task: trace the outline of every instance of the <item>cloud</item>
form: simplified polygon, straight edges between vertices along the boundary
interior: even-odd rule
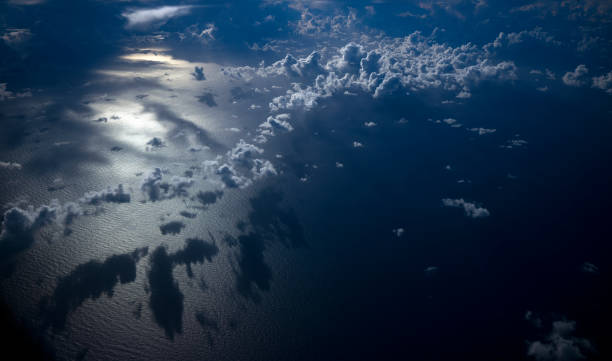
[[[0,83],[0,101],[16,99],[16,98],[31,97],[32,93],[29,91],[22,92],[18,92],[16,93],[7,89],[7,83]]]
[[[32,35],[29,29],[17,28],[8,28],[5,32],[0,38],[9,46],[14,46],[22,43],[30,39]]]
[[[582,79],[588,72],[588,68],[583,64],[579,64],[573,72],[567,72],[562,78],[564,84],[575,87],[579,87],[585,85],[586,81]]]
[[[270,110],[274,112],[286,109],[310,109],[317,105],[319,99],[346,92],[366,92],[376,98],[433,89],[449,92],[460,98],[471,97],[470,88],[485,80],[511,80],[517,78],[516,67],[512,61],[494,61],[487,52],[477,46],[469,44],[453,47],[446,44],[439,44],[416,32],[403,38],[383,38],[374,45],[370,43],[366,45],[350,42],[331,55],[323,67],[325,71],[318,74],[311,85],[294,84],[284,95],[273,98],[269,105]],[[240,73],[249,73],[256,76],[265,77],[270,73],[265,67],[255,68],[241,67],[233,71]],[[304,59],[292,59],[291,64],[299,64]],[[322,65],[324,60],[318,60]]]
[[[500,48],[505,46],[509,46],[522,43],[527,39],[533,39],[541,41],[549,44],[556,45],[563,45],[560,41],[555,40],[555,38],[540,27],[537,27],[532,30],[525,30],[518,32],[514,32],[508,33],[500,32],[497,37],[494,41],[483,46],[483,49],[489,51],[495,48]]]
[[[14,254],[29,248],[34,241],[34,235],[43,227],[51,224],[55,224],[64,229],[64,233],[68,233],[67,228],[73,221],[76,218],[83,214],[82,210],[79,204],[74,202],[69,202],[62,204],[54,198],[49,205],[44,205],[37,208],[30,206],[24,209],[19,207],[13,207],[4,212],[2,226],[0,232],[0,259],[7,258]]]
[[[116,188],[108,187],[106,189],[99,191],[93,191],[85,193],[83,197],[80,200],[81,203],[92,205],[98,205],[103,202],[118,203],[129,203],[131,199],[130,193],[125,190],[123,185],[119,184]]]
[[[599,268],[595,265],[592,263],[588,262],[584,262],[581,267],[581,270],[586,273],[597,274],[599,273]]]
[[[47,0],[10,0],[8,1],[10,4],[19,5],[35,5],[40,4],[45,2]]]
[[[405,232],[404,228],[400,228],[402,227],[394,229],[393,228],[392,233],[397,237],[401,237]]]
[[[215,160],[211,160],[203,162],[205,170],[219,177],[223,185],[229,188],[244,188],[252,184],[253,181],[268,175],[276,175],[277,172],[271,161],[256,157],[264,152],[264,150],[252,144],[247,143],[242,138],[232,149],[222,156],[218,156]]]
[[[489,134],[496,132],[496,129],[491,129],[485,128],[479,127],[481,128],[472,128],[468,129],[469,131],[478,133],[478,135],[482,135]]]
[[[141,30],[149,28],[159,27],[165,24],[168,20],[172,18],[188,14],[194,6],[163,6],[157,8],[132,10],[123,13],[122,16],[126,18],[128,21],[126,28]]]
[[[8,162],[0,161],[0,169],[2,168],[10,170],[20,170],[22,169],[22,165],[18,163],[14,162]]]
[[[0,233],[0,244],[5,244],[10,241],[20,238],[31,238],[33,233],[43,226],[51,223],[57,219],[59,210],[58,207],[44,205],[35,210],[32,206],[25,209],[14,207],[6,211],[3,216],[2,229]]]
[[[202,44],[206,45],[210,42],[215,40],[215,37],[213,33],[217,30],[216,26],[213,24],[208,24],[204,27],[202,27],[198,24],[194,24],[186,28],[184,33],[181,34],[181,37],[184,38],[185,34],[189,36]],[[205,78],[201,79],[196,80],[205,80]],[[214,5],[207,5],[210,6],[216,6]]]
[[[157,201],[179,197],[188,196],[188,192],[187,189],[192,186],[193,180],[189,178],[176,176],[172,176],[169,181],[164,179],[164,173],[161,168],[156,168],[147,174],[142,180],[140,188],[147,198],[152,201]]]
[[[464,212],[465,212],[466,216],[473,218],[480,218],[487,217],[491,214],[486,208],[478,206],[474,203],[465,201],[464,199],[456,199],[444,198],[442,200],[442,204],[447,207],[463,208]]]
[[[549,334],[543,340],[528,342],[527,355],[534,358],[538,361],[576,361],[588,359],[586,355],[595,349],[587,339],[580,338],[573,336],[576,325],[575,321],[559,320],[552,322],[552,328]]]
[[[609,94],[612,94],[612,71],[611,71],[606,74],[598,77],[593,77],[592,81],[593,83],[592,87],[593,86],[594,88],[598,88],[605,91]]]
[[[605,23],[610,21],[610,12],[612,9],[612,2],[608,0],[563,1],[547,0],[541,0],[510,9],[510,12],[528,12],[537,11],[542,16],[551,15],[556,16],[563,12],[569,20],[585,20],[593,22],[600,22]]]
[[[260,67],[255,70],[255,74],[262,77],[274,76],[278,76],[282,75],[292,77],[313,78],[320,74],[325,73],[324,64],[321,64],[321,53],[314,51],[304,58],[295,58],[292,54],[287,54],[284,58],[273,63],[269,66]],[[253,72],[254,69],[249,67],[243,67],[237,69],[248,72]]]
[[[517,134],[513,139],[507,140],[505,145],[501,145],[501,148],[510,149],[514,148],[518,148],[526,146],[529,143],[525,140],[520,138],[521,137]]]
[[[307,8],[302,8],[299,20],[292,25],[298,34],[306,36],[317,36],[324,34],[333,38],[339,37],[343,34],[350,33],[358,22],[356,12],[351,8],[346,15],[340,14],[333,16],[326,16],[314,14]],[[309,2],[309,8],[316,2]],[[324,1],[319,1],[319,3],[328,3]]]
[[[57,199],[53,199],[48,205],[43,205],[37,208],[30,206],[25,208],[13,207],[7,210],[2,217],[2,225],[0,231],[0,259],[11,256],[28,248],[33,244],[36,233],[45,226],[54,224],[63,230],[63,235],[71,234],[69,227],[77,217],[88,214],[82,210],[82,205],[92,205],[97,206],[104,202],[119,203],[129,203],[131,197],[121,184],[115,188],[109,187],[104,190],[87,192],[76,202],[60,203]],[[53,186],[48,189],[53,190],[58,187]]]
[[[431,276],[435,275],[436,272],[437,274],[438,268],[439,267],[433,266],[428,266],[428,267],[424,269],[424,271],[427,276]]]
[[[361,66],[361,60],[365,58],[367,54],[362,45],[350,42],[343,47],[338,50],[340,54],[334,57],[327,65],[327,67],[343,73],[351,73],[356,74],[360,70]]]
[[[293,126],[289,122],[290,114],[284,113],[273,115],[267,117],[266,121],[260,124],[257,129],[258,133],[258,137],[255,140],[260,143],[265,143],[268,137],[276,136],[276,131],[289,132],[293,131]]]

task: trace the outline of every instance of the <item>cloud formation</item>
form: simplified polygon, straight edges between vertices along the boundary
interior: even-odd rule
[[[606,91],[606,93],[611,94],[612,94],[612,71],[608,72],[608,73],[592,79],[593,83],[593,87],[596,88]]]
[[[573,335],[576,325],[575,321],[559,320],[552,322],[552,328],[549,334],[542,340],[528,342],[527,355],[534,358],[538,361],[577,361],[587,359],[587,355],[595,349],[587,339],[577,337]],[[542,322],[538,318],[538,323]]]
[[[0,169],[2,168],[10,170],[20,170],[22,169],[22,165],[18,163],[14,162],[8,162],[0,161]]]
[[[485,80],[511,80],[517,78],[514,62],[504,61],[494,61],[486,51],[470,43],[455,47],[435,42],[417,32],[402,38],[385,38],[374,45],[370,44],[364,45],[351,42],[338,49],[337,53],[330,56],[324,66],[320,57],[316,58],[317,69],[322,69],[311,85],[304,86],[296,84],[283,95],[274,98],[269,106],[273,112],[285,109],[311,109],[319,99],[346,92],[367,92],[375,98],[408,92],[415,92],[435,88],[451,93],[460,98],[471,98],[470,88]],[[295,68],[298,63],[310,64],[314,61],[308,58],[294,59],[287,57],[275,69],[283,69],[274,72],[267,68],[236,68],[235,71],[264,77],[270,74],[296,76],[301,75]]]
[[[562,76],[563,83],[569,86],[578,87],[585,85],[587,81],[583,78],[588,72],[588,68],[583,64],[579,64],[573,72],[569,72],[565,73],[563,77]]]
[[[146,9],[138,9],[124,12],[122,15],[128,22],[125,28],[132,29],[143,30],[149,28],[158,27],[164,25],[169,19],[188,14],[193,7],[184,5],[182,6],[164,6],[156,8]]]
[[[50,204],[41,206],[37,208],[30,206],[24,209],[17,207],[10,208],[4,213],[3,218],[2,227],[0,231],[0,259],[9,257],[28,248],[34,241],[34,235],[43,227],[54,223],[64,229],[72,223],[74,219],[83,214],[80,205],[74,202],[68,202],[62,205],[58,200],[52,200]]]
[[[257,157],[264,152],[264,150],[252,144],[246,143],[242,138],[230,151],[223,156],[219,156],[214,160],[204,161],[203,165],[206,171],[218,177],[224,186],[230,188],[243,188],[251,185],[253,181],[268,175],[276,175],[277,171],[271,162]]]
[[[478,135],[482,135],[489,134],[496,132],[496,129],[492,129],[479,127],[480,128],[472,128],[468,129],[469,131],[477,133]]]
[[[287,113],[282,113],[280,114],[272,115],[267,117],[266,121],[260,124],[257,129],[258,135],[254,140],[259,143],[264,143],[267,141],[268,137],[272,137],[276,135],[276,132],[289,132],[293,131],[293,127],[289,121],[291,115]]]
[[[193,180],[185,177],[173,176],[168,180],[164,177],[164,173],[161,168],[156,168],[147,174],[142,180],[140,188],[141,190],[148,200],[154,201],[158,201],[166,199],[170,199],[176,197],[188,196],[188,192],[187,189],[193,185]]]
[[[98,205],[104,202],[115,203],[129,203],[131,199],[130,193],[125,190],[123,185],[119,184],[116,188],[108,187],[104,190],[87,192],[80,200],[81,203],[92,205]]]
[[[489,216],[490,212],[485,208],[479,206],[472,202],[468,202],[461,198],[457,199],[444,198],[442,200],[442,204],[447,207],[462,208],[467,216],[473,218],[483,218]]]

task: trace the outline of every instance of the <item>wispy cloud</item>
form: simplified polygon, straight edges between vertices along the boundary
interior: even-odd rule
[[[162,26],[170,19],[176,17],[185,15],[189,13],[194,6],[162,6],[162,7],[146,9],[141,9],[128,11],[122,14],[128,21],[127,28],[140,29]]]

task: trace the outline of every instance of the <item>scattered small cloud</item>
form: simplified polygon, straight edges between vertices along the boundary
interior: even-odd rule
[[[98,205],[104,202],[117,203],[129,203],[131,199],[130,192],[126,191],[123,185],[119,184],[116,188],[108,187],[106,189],[99,191],[93,191],[85,193],[83,197],[80,200],[81,203],[92,205]]]
[[[554,321],[553,320],[550,332],[541,340],[527,342],[527,356],[539,361],[575,361],[586,360],[588,355],[594,352],[594,348],[589,340],[577,337],[573,335],[576,328],[576,322],[563,319]],[[543,322],[532,313],[528,312],[525,318],[542,328]]]
[[[426,268],[425,267],[424,273],[425,271],[426,276],[433,276],[438,271],[438,267],[434,266],[430,266]]]
[[[502,148],[508,149],[519,148],[526,146],[529,143],[525,140],[520,138],[520,135],[516,134],[514,138],[506,141],[506,144],[499,146]]]
[[[603,90],[608,94],[612,94],[612,71],[611,71],[606,74],[598,77],[593,77],[592,81],[593,83],[592,87],[597,88]]]
[[[476,132],[478,135],[482,135],[489,134],[496,132],[496,129],[491,129],[485,128],[479,127],[481,128],[473,128],[467,129],[472,132]]]
[[[471,218],[482,218],[487,217],[491,214],[487,209],[476,204],[471,202],[468,202],[461,198],[457,199],[444,198],[442,200],[442,204],[447,207],[462,208],[467,216]]]
[[[29,29],[19,28],[8,28],[0,38],[9,46],[15,46],[23,43],[30,39],[32,35]]]
[[[595,265],[592,263],[588,262],[584,262],[581,267],[581,270],[586,273],[597,274],[599,273],[599,268]]]
[[[187,189],[192,186],[193,180],[186,177],[172,176],[169,181],[164,177],[164,173],[161,168],[156,168],[147,174],[142,181],[140,188],[146,198],[152,201],[159,201],[176,197],[184,197],[189,195]]]
[[[588,72],[588,68],[583,64],[579,64],[573,72],[568,72],[562,77],[563,83],[569,86],[578,87],[582,86],[586,84],[586,80],[584,78]]]
[[[8,162],[0,161],[0,169],[16,170],[20,170],[22,169],[22,165],[18,163],[14,162]]]
[[[394,229],[393,228],[392,233],[398,238],[402,236],[405,232],[404,228],[400,228],[402,227]]]
[[[31,97],[32,93],[28,90],[24,92],[19,92],[9,91],[7,87],[7,83],[0,83],[0,101],[16,99],[17,98]]]

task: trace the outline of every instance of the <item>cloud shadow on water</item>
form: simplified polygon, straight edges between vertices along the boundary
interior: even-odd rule
[[[253,299],[255,301],[259,301],[260,297],[253,288],[254,284],[260,291],[269,291],[272,278],[272,273],[270,268],[265,262],[264,256],[265,246],[264,240],[257,233],[250,233],[248,234],[239,236],[237,241],[240,249],[240,254],[238,257],[238,265],[239,269],[237,272],[236,282],[238,292],[244,297]]]
[[[249,215],[249,223],[256,233],[260,234],[267,240],[280,240],[285,246],[298,247],[306,246],[302,227],[295,212],[292,208],[288,208],[284,209],[282,206],[283,194],[271,188],[267,188],[262,191],[255,197],[250,200],[252,210]]]
[[[69,274],[59,279],[54,292],[51,297],[41,300],[41,311],[44,317],[44,327],[52,326],[56,330],[63,330],[68,316],[88,299],[98,299],[103,293],[112,298],[115,286],[119,283],[124,284],[132,282],[136,279],[136,263],[148,253],[148,248],[144,247],[127,254],[112,255],[103,262],[92,260],[78,266]]]
[[[207,105],[210,107],[214,107],[218,105],[217,104],[214,98],[215,96],[213,93],[207,92],[201,95],[196,97],[198,100],[198,101]]]
[[[218,190],[214,191],[199,191],[195,198],[198,201],[202,204],[202,208],[206,209],[211,205],[217,202],[223,195],[223,191]]]
[[[173,265],[172,258],[167,252],[165,247],[161,246],[153,251],[150,261],[152,266],[149,271],[150,305],[156,323],[164,329],[167,337],[173,339],[175,333],[182,333],[183,295],[179,288],[178,284],[174,279],[172,273]]]
[[[303,229],[294,210],[282,206],[283,194],[271,188],[266,188],[250,200],[252,210],[248,216],[248,222],[239,222],[238,229],[246,233],[235,238],[228,235],[225,240],[230,247],[238,246],[239,252],[236,256],[237,266],[234,271],[236,275],[236,285],[238,293],[257,302],[261,299],[255,287],[261,291],[270,291],[273,276],[272,271],[265,259],[266,242],[280,242],[286,247],[292,248],[305,247],[307,244],[303,233]]]
[[[156,118],[163,122],[167,122],[175,125],[175,129],[168,134],[169,138],[173,138],[182,131],[188,131],[195,135],[200,144],[207,146],[216,151],[223,151],[227,148],[213,138],[208,131],[200,127],[191,121],[183,118],[176,114],[165,105],[160,103],[154,103],[150,102],[143,104],[145,112],[149,112],[155,114]]]
[[[180,233],[183,228],[185,228],[185,224],[183,222],[177,221],[170,221],[170,222],[160,225],[160,231],[162,235],[170,234],[175,235]]]
[[[213,333],[219,333],[219,328],[218,323],[204,312],[197,312],[195,315],[196,320],[200,325],[206,334],[207,340],[210,347],[213,347],[214,345]]]
[[[183,313],[184,309],[183,304],[184,296],[179,287],[178,283],[173,276],[173,269],[178,265],[185,265],[189,278],[193,277],[192,264],[197,263],[203,264],[205,260],[212,262],[213,258],[218,254],[219,250],[215,243],[211,243],[195,238],[186,239],[184,248],[173,253],[168,253],[165,246],[159,246],[153,252],[150,259],[149,281],[150,297],[150,306],[156,323],[164,330],[167,337],[173,341],[174,335],[182,333]]]

